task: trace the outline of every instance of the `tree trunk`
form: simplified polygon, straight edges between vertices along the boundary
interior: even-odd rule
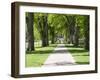
[[[76,16],[75,18],[75,22],[74,26],[75,24],[74,31],[74,46],[78,47],[79,43],[79,28]]]
[[[70,44],[74,44],[74,38],[75,26],[75,17],[73,16],[74,17],[69,17],[71,18],[70,21],[71,22],[69,26],[69,33],[70,33],[69,35],[70,39],[69,37],[70,41]]]
[[[33,23],[34,19],[33,21],[34,17],[33,13],[28,13],[28,17],[27,20],[28,18],[27,23],[27,34],[28,38],[27,36],[28,43],[28,47],[27,50],[30,51],[34,50],[34,34]]]
[[[55,42],[55,38],[54,40],[55,35],[54,30],[54,26],[51,31],[51,43],[54,44]]]
[[[49,45],[48,36],[48,27],[47,18],[47,14],[43,16],[43,27],[42,40],[42,46],[44,47]]]
[[[75,26],[74,39],[74,46],[76,46],[76,48],[79,44],[79,27],[77,26]]]
[[[84,32],[85,37],[85,41],[84,39],[85,43],[84,48],[87,50],[89,50],[89,16],[85,16],[84,24],[85,26],[84,25],[84,30],[85,34]]]

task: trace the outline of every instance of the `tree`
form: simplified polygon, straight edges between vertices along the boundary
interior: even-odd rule
[[[51,44],[54,44],[55,42],[55,31],[54,27],[49,26],[50,36],[51,34],[50,38],[51,36]]]
[[[43,18],[43,28],[42,41],[42,45],[43,47],[48,46],[49,43],[48,38],[48,25],[47,18],[47,14],[46,14],[42,16]]]
[[[26,29],[27,33],[27,38],[28,46],[27,50],[30,51],[34,50],[34,30],[33,26],[34,28],[33,24],[34,18],[34,14],[32,13],[27,13],[26,21],[27,27],[27,31]]]
[[[66,34],[67,37],[68,42],[67,40],[67,42],[71,44],[75,43],[74,42],[74,37],[75,25],[75,15],[67,15],[65,16],[67,20],[66,19],[67,23],[67,27],[66,25],[67,29],[67,36]]]
[[[82,19],[79,19],[79,16],[75,16],[75,21],[74,34],[74,46],[76,46],[76,48],[79,44],[79,33],[80,35],[79,27],[80,29],[79,25],[79,21],[77,21]]]
[[[89,50],[89,16],[84,16],[84,34],[85,38],[84,43],[85,43],[84,48],[87,50]]]
[[[36,15],[37,17],[37,19],[38,29],[40,33],[42,42],[42,46],[44,47],[49,45],[48,36],[48,23],[47,16],[48,18],[47,14],[40,14]]]

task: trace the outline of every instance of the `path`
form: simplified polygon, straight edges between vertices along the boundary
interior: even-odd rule
[[[72,56],[68,51],[66,47],[65,48],[65,44],[58,44],[58,45],[55,49],[53,53],[51,53],[51,54],[44,63],[43,67],[44,66],[50,66],[63,65],[72,65],[76,64],[75,61]]]

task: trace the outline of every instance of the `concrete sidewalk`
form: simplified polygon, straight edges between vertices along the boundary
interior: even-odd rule
[[[65,44],[58,44],[58,45],[55,49],[53,53],[51,53],[51,54],[45,62],[43,66],[51,66],[64,65],[75,65],[76,64],[75,61],[72,56],[68,51],[66,47],[65,48]]]

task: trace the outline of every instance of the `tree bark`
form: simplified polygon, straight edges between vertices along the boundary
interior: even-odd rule
[[[74,46],[78,47],[79,43],[79,28],[76,16],[75,18],[75,22],[74,33]]]
[[[69,35],[70,39],[69,37],[70,40],[70,43],[73,44],[74,44],[74,38],[75,26],[75,18],[76,17],[72,16],[70,18],[69,31],[70,34]]]
[[[42,43],[42,47],[48,46],[49,45],[48,34],[48,27],[47,14],[46,14],[42,16],[39,16],[38,19],[38,26],[39,28],[38,27],[41,37]]]
[[[42,40],[42,46],[44,47],[49,45],[48,34],[48,27],[47,18],[47,14],[43,16],[43,27]]]
[[[51,31],[51,43],[54,44],[55,42],[55,38],[54,40],[55,35],[54,30],[54,26]]]
[[[85,37],[84,44],[85,42],[84,47],[86,50],[89,50],[89,16],[85,16],[84,25],[85,25],[84,28],[84,35]]]
[[[75,35],[74,40],[74,46],[76,46],[76,48],[79,44],[79,27],[77,26],[75,26],[75,30],[74,37]]]
[[[33,25],[34,17],[33,13],[28,13],[27,22],[27,34],[28,38],[27,36],[28,43],[28,47],[27,50],[30,51],[31,51],[35,50],[34,45],[34,30]]]

